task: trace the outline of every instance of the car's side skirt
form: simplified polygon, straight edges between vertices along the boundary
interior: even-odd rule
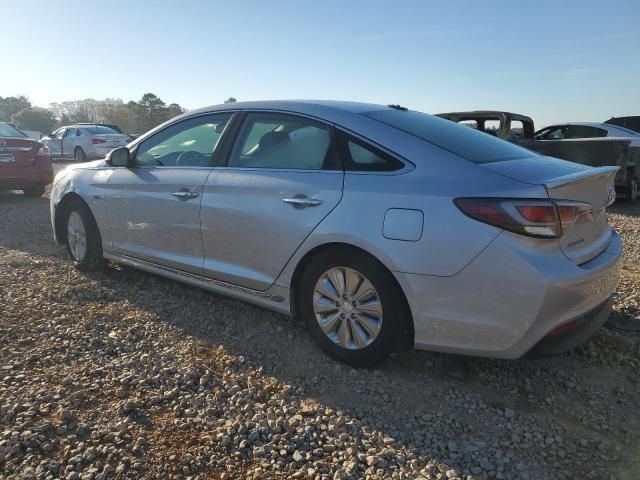
[[[172,268],[113,252],[104,251],[102,256],[106,259],[178,281],[182,282],[217,293],[244,301],[287,315],[291,315],[288,289],[275,285],[268,290],[263,292],[231,284],[196,274],[185,272]]]

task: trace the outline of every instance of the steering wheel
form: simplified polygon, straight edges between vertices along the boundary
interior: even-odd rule
[[[195,166],[204,166],[203,163],[206,163],[206,156],[199,152],[195,151],[185,151],[180,153],[176,160],[176,165]]]

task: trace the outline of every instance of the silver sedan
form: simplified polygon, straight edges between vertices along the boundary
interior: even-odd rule
[[[59,128],[40,141],[49,148],[51,157],[73,159],[78,162],[83,162],[92,159],[103,158],[112,150],[126,145],[132,139],[127,135],[123,134],[108,126],[97,124],[78,124]]]
[[[357,366],[374,365],[403,344],[430,350],[515,359],[527,353],[555,354],[582,344],[608,317],[618,280],[617,264],[622,250],[621,240],[607,222],[606,207],[614,201],[613,181],[617,167],[593,168],[543,156],[504,141],[442,119],[401,107],[330,101],[277,101],[226,104],[197,110],[170,120],[124,148],[114,149],[106,159],[68,167],[57,175],[51,195],[51,219],[56,240],[66,245],[70,259],[82,272],[101,268],[108,259],[257,304],[301,319],[318,345],[333,358]]]

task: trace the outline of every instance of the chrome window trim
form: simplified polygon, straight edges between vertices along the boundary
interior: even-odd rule
[[[295,169],[287,168],[289,169],[271,168],[247,167],[238,167],[218,166],[213,168],[216,170],[228,170],[242,172],[250,171],[263,172],[289,172],[308,173],[343,174],[346,172],[343,170],[335,170],[313,169]]]

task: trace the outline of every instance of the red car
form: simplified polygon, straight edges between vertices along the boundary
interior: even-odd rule
[[[44,192],[46,186],[53,181],[53,170],[48,148],[41,143],[31,138],[11,124],[0,122],[0,190],[23,190],[25,195],[35,197],[41,196]]]

